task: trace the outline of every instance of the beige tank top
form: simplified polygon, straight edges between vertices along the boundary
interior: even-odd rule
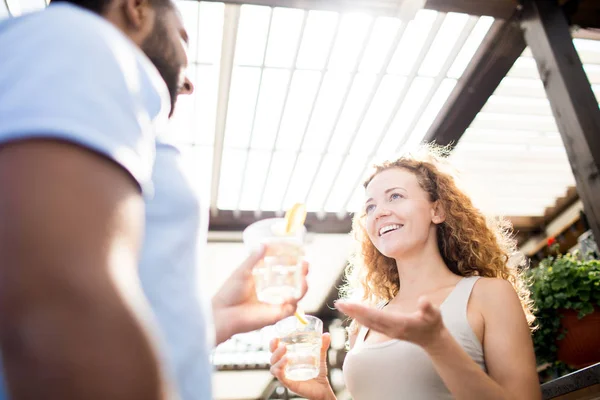
[[[453,397],[435,370],[431,361],[425,351],[419,346],[406,341],[394,340],[373,344],[364,343],[368,328],[361,327],[354,346],[344,360],[343,370],[346,384],[354,400],[417,400],[452,399]],[[440,306],[442,317],[448,330],[468,354],[482,369],[486,371],[482,345],[470,327],[467,317],[467,305],[473,286],[479,277],[466,277],[459,281],[456,286]],[[380,308],[387,304],[383,303]]]

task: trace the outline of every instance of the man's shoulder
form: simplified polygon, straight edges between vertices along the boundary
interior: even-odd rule
[[[76,31],[77,35],[69,37],[70,41],[77,41],[83,39],[98,37],[104,37],[111,34],[113,29],[110,23],[94,13],[77,6],[67,3],[53,4],[40,11],[30,13],[17,17],[5,19],[0,25],[0,39],[17,33],[22,34],[24,40],[41,36],[50,37]]]
[[[58,3],[48,7],[44,10],[20,17],[0,26],[0,71],[0,86],[14,87],[16,76],[34,76],[50,89],[58,87],[63,88],[66,83],[73,82],[80,88],[79,92],[92,91],[112,92],[113,97],[118,92],[108,86],[121,85],[120,98],[141,96],[142,107],[153,117],[159,114],[159,110],[169,108],[169,95],[165,84],[155,67],[138,46],[109,21],[94,13],[69,3]],[[12,83],[5,80],[10,78]]]
[[[39,12],[23,16],[0,26],[0,133],[0,143],[36,136],[66,140],[104,155],[122,165],[143,186],[149,181],[155,148],[155,128],[167,118],[170,104],[167,88],[156,69],[135,43],[109,22],[90,12],[68,4],[57,4]]]
[[[43,10],[5,21],[0,27],[0,42],[4,45],[11,45],[12,51],[5,53],[5,57],[24,55],[20,58],[31,60],[36,58],[40,59],[46,57],[53,58],[57,61],[65,57],[70,58],[73,63],[88,63],[91,59],[99,67],[105,62],[109,62],[121,58],[129,61],[133,59],[145,69],[154,69],[145,55],[133,42],[111,23],[104,18],[90,11],[78,6],[62,2],[48,6]]]

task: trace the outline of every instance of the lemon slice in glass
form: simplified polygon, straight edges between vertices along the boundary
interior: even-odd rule
[[[305,205],[301,203],[296,203],[286,212],[285,217],[285,224],[286,222],[285,233],[288,234],[292,234],[302,227],[306,219],[307,214]]]
[[[308,322],[305,315],[303,311],[298,308],[294,315],[302,325],[307,325],[308,323]]]

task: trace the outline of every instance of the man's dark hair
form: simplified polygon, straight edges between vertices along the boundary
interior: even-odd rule
[[[86,9],[100,15],[104,14],[104,13],[113,0],[51,0],[50,4],[59,3],[69,3]],[[172,7],[174,3],[170,0],[149,0],[150,4],[154,7],[161,8]]]

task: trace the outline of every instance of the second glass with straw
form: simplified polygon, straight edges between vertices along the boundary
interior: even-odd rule
[[[267,252],[262,262],[253,269],[257,297],[259,301],[271,304],[281,304],[287,299],[301,297],[303,279],[302,268],[302,263],[304,256],[304,244],[306,233],[304,222],[306,215],[304,205],[296,204],[286,214],[285,218],[270,218],[255,222],[246,228],[243,233],[243,242],[252,250],[262,244],[267,245]]]

